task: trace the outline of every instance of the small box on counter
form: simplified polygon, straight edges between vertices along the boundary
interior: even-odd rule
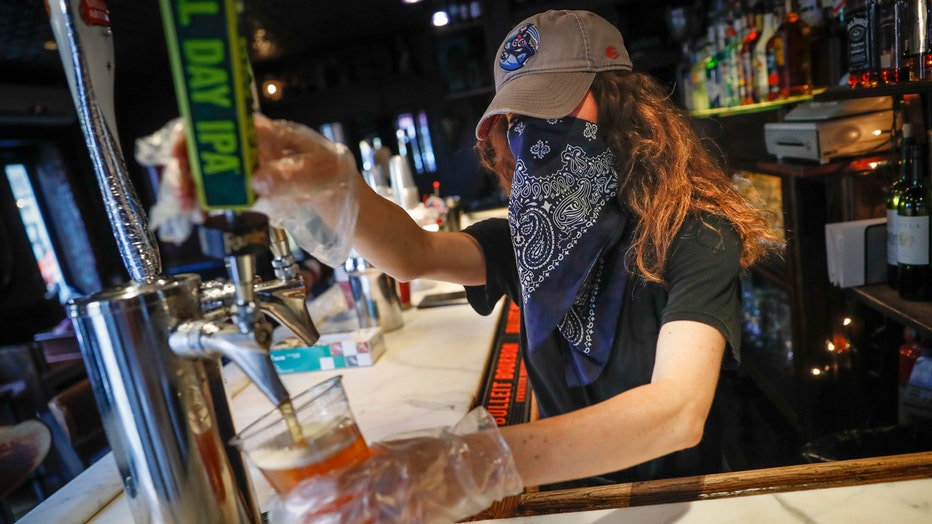
[[[277,372],[283,374],[354,367],[371,366],[385,351],[384,335],[380,327],[359,329],[352,332],[325,334],[312,346],[306,346],[298,339],[292,336],[281,338],[272,346],[271,357]]]

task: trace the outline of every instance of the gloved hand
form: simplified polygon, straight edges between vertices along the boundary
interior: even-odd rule
[[[361,176],[356,168],[354,157],[345,145],[332,142],[307,126],[287,121],[273,121],[261,115],[255,115],[259,158],[258,167],[254,173],[253,188],[260,197],[252,209],[268,216],[272,225],[288,230],[297,244],[323,263],[333,267],[341,265],[349,255],[359,206],[358,197],[358,186]]]
[[[456,426],[395,437],[370,446],[375,454],[362,464],[304,480],[286,496],[274,499],[268,516],[273,524],[294,523],[367,523],[376,524],[399,523],[451,523],[487,509],[495,500],[522,492],[523,484],[517,472],[510,450],[497,428],[493,419],[484,408],[476,408],[464,417]]]
[[[151,135],[137,139],[135,145],[135,159],[143,166],[161,166],[157,200],[149,214],[149,228],[157,233],[160,240],[180,245],[190,236],[194,225],[203,223],[204,213],[197,201],[195,191],[188,167],[183,131],[183,124],[180,118],[175,118]]]
[[[315,131],[303,125],[285,121],[273,121],[257,113],[254,117],[258,150],[258,164],[251,184],[259,197],[252,209],[267,215],[272,225],[287,230],[299,246],[323,263],[334,267],[342,264],[349,255],[358,211],[358,185],[360,177],[352,153],[342,144],[331,142]],[[163,176],[164,188],[160,188],[159,201],[153,209],[150,219],[153,229],[160,228],[159,235],[163,237],[165,224],[172,225],[163,215],[175,220],[201,223],[189,219],[187,213],[203,213],[198,204],[180,118],[164,126],[171,131],[169,153],[160,156],[157,164],[164,165]],[[190,227],[179,242],[187,238]]]

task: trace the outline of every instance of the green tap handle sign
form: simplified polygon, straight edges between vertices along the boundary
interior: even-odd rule
[[[160,0],[162,14],[180,113],[184,119],[191,171],[203,209],[247,209],[253,204],[254,196],[250,183],[257,159],[255,130],[252,117],[253,100],[246,42],[238,32],[237,0]]]

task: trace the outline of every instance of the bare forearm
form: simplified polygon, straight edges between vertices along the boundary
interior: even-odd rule
[[[698,444],[715,394],[726,339],[715,328],[695,321],[674,321],[664,324],[658,337],[657,352],[651,383],[624,392],[600,403],[563,415],[531,423],[502,428],[502,433],[512,450],[519,473],[526,485],[536,485],[594,476],[624,469]]]
[[[502,428],[502,433],[512,450],[519,473],[526,486],[532,486],[588,477],[618,471],[697,444],[695,431],[697,415],[689,407],[670,401],[665,395],[662,384],[651,384],[624,393],[603,403],[568,414],[531,423]],[[699,428],[705,415],[699,414]]]
[[[485,271],[481,250],[473,238],[464,233],[429,232],[420,227],[402,208],[374,192],[371,188],[362,183],[359,198],[359,212],[354,239],[354,246],[358,252],[374,265],[399,280],[406,281],[416,278],[427,278],[469,285],[484,283]]]
[[[378,194],[365,184],[360,184],[359,195],[359,210],[354,239],[354,248],[370,262],[387,273],[399,278],[406,276],[410,270],[406,254],[420,249],[420,244],[424,241],[421,237],[424,232],[404,210]]]

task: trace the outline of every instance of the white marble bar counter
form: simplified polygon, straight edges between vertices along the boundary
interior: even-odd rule
[[[282,375],[283,382],[293,396],[311,386],[334,375],[342,375],[344,386],[361,430],[367,441],[373,442],[395,433],[452,425],[469,411],[476,399],[491,349],[502,304],[489,316],[480,316],[465,304],[422,309],[410,308],[404,312],[404,327],[385,333],[386,351],[372,366]],[[23,524],[96,523],[126,524],[133,522],[129,507],[123,493],[113,455],[108,454],[18,521]],[[225,370],[229,390],[233,398],[233,412],[237,427],[244,427],[273,407],[266,397],[234,366],[228,365]],[[260,507],[264,509],[273,491],[258,470],[251,470]],[[413,292],[412,300],[416,305],[423,294],[463,289],[446,283],[421,282],[420,289]]]

